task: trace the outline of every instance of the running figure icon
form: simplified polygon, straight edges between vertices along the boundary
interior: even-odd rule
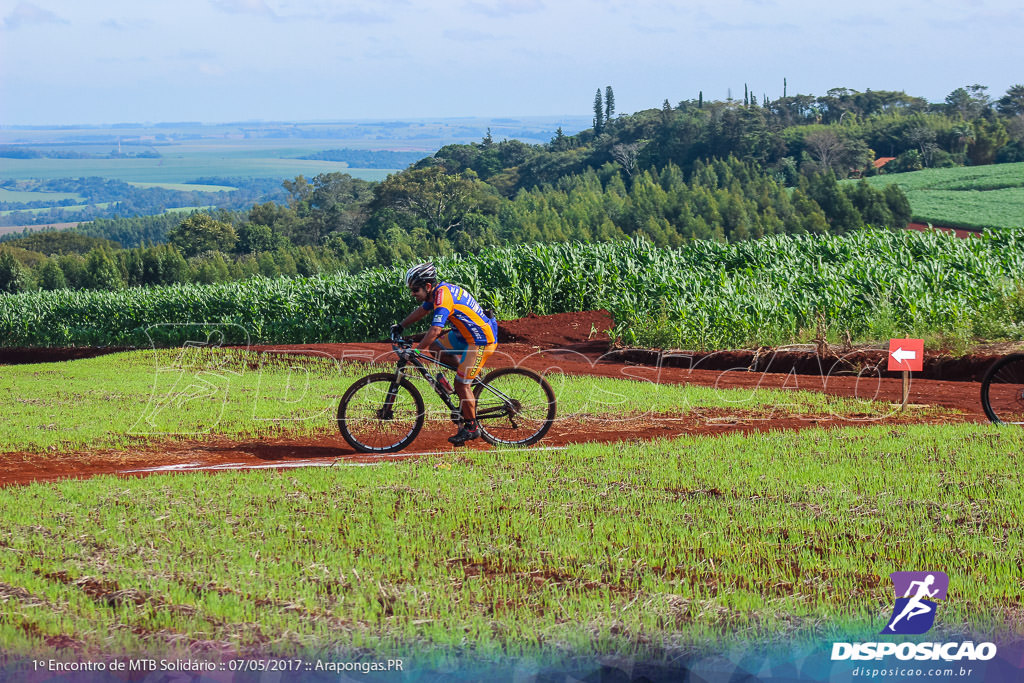
[[[910,589],[905,597],[910,598],[903,610],[898,616],[889,623],[888,630],[895,632],[895,624],[905,617],[908,621],[914,617],[933,611],[933,607],[921,602],[925,597],[932,598],[938,593],[938,589],[932,590],[928,588],[934,584],[935,578],[933,574],[929,574],[923,581],[915,581],[910,584]],[[909,592],[913,591],[915,586],[918,587],[916,593],[911,597]]]
[[[937,604],[936,600],[945,600],[949,578],[943,572],[895,572],[891,574],[897,597],[893,612],[893,616],[882,633],[923,634],[933,626]]]

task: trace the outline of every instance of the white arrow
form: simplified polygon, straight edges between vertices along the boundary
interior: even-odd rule
[[[890,354],[898,363],[902,364],[907,361],[916,359],[916,351],[910,350],[903,350],[901,346],[895,351]]]

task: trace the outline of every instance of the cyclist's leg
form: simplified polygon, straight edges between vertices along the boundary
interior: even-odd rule
[[[476,416],[476,399],[471,386],[473,380],[477,377],[488,358],[493,354],[497,347],[497,343],[481,346],[471,346],[467,348],[464,359],[459,365],[456,380],[455,390],[461,401],[461,411],[464,419],[468,421],[475,420]]]
[[[446,335],[441,335],[432,345],[432,349],[436,351],[438,360],[453,367],[457,367],[465,360],[468,345],[456,331],[452,330]]]

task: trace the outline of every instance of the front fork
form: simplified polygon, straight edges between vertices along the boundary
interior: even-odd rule
[[[385,397],[384,405],[378,412],[378,418],[382,420],[389,420],[393,418],[394,405],[398,392],[404,369],[408,361],[400,360],[397,365],[395,377],[391,384]]]

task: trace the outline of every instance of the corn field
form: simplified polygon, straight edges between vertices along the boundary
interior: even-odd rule
[[[617,322],[614,334],[628,344],[704,349],[726,348],[796,339],[806,329],[848,330],[854,335],[959,331],[974,324],[988,309],[1020,289],[1024,276],[1024,232],[995,230],[978,239],[961,239],[939,232],[866,230],[842,236],[777,236],[729,245],[699,240],[679,249],[660,249],[640,241],[593,244],[547,244],[488,249],[474,256],[442,258],[437,264],[443,279],[466,286],[503,318],[606,308]],[[392,322],[402,319],[415,304],[403,286],[404,265],[347,274],[288,279],[257,278],[219,285],[181,285],[106,291],[33,292],[0,297],[0,346],[174,346],[196,339],[197,325],[219,325],[226,343],[303,343],[369,341],[383,338]]]

